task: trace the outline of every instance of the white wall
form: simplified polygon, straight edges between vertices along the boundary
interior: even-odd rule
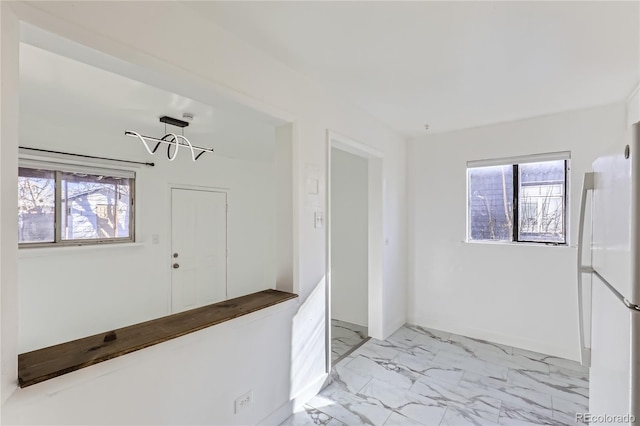
[[[305,166],[319,167],[322,181],[326,175],[326,131],[330,128],[380,150],[384,157],[384,231],[387,242],[383,254],[383,334],[388,335],[406,321],[406,250],[405,143],[402,137],[307,78],[296,73],[213,25],[177,2],[154,3],[134,2],[2,3],[2,111],[2,157],[0,180],[2,187],[15,187],[16,162],[13,154],[17,143],[15,113],[6,108],[17,105],[13,97],[18,78],[11,73],[18,59],[12,46],[18,43],[17,18],[76,40],[130,62],[154,71],[142,74],[179,86],[185,85],[199,94],[215,90],[295,122],[292,171],[296,190],[293,195],[294,263],[293,288],[301,295],[299,311],[285,313],[285,317],[246,326],[252,331],[242,329],[236,319],[228,323],[232,330],[228,338],[220,340],[215,326],[209,334],[199,334],[207,343],[189,337],[180,351],[175,353],[166,343],[132,355],[141,361],[132,368],[114,370],[104,377],[104,368],[133,358],[126,356],[55,379],[64,392],[47,392],[44,384],[21,390],[15,388],[16,331],[18,327],[16,283],[11,272],[5,273],[5,268],[15,268],[17,252],[15,237],[5,239],[4,235],[17,235],[14,208],[5,208],[9,214],[0,216],[2,284],[2,401],[6,401],[2,408],[3,422],[89,423],[105,421],[83,407],[118,407],[124,399],[118,395],[124,387],[133,386],[136,392],[125,393],[130,399],[113,423],[189,422],[215,424],[251,423],[271,410],[273,423],[287,415],[292,400],[302,403],[316,390],[326,375],[324,315],[325,230],[313,228],[313,209],[302,204],[303,185],[302,174]],[[237,389],[261,389],[271,385],[275,376],[279,380],[264,405],[242,418],[228,415],[230,400]],[[218,368],[212,355],[203,363],[198,353],[206,343],[214,347],[224,374],[217,376]],[[2,208],[15,205],[13,191],[1,191]],[[214,370],[212,375],[201,374],[209,362]],[[277,349],[261,350],[264,339]],[[325,210],[325,191],[320,194],[320,209]],[[260,368],[247,374],[247,365]]]
[[[591,169],[591,162],[616,138],[622,137],[626,120],[626,104],[612,105],[455,132],[431,135],[410,142],[408,150],[409,174],[411,276],[409,314],[409,321],[421,325],[576,360],[579,356],[576,275],[576,242],[580,195],[583,173]],[[569,214],[569,247],[555,247],[542,245],[466,243],[466,161],[496,158],[556,151],[571,151]]]
[[[331,152],[331,314],[332,318],[364,326],[368,325],[368,175],[368,160],[350,153],[332,147]]]
[[[628,125],[639,122],[640,120],[640,85],[634,91],[630,97],[627,104],[627,121]]]
[[[274,162],[231,159],[212,154],[204,155],[195,164],[185,150],[173,163],[168,161],[162,149],[155,157],[150,157],[140,142],[123,134],[126,122],[83,121],[80,126],[72,115],[54,125],[41,115],[33,116],[22,104],[20,118],[20,145],[45,149],[116,158],[155,162],[156,166],[131,168],[136,172],[136,238],[140,245],[60,248],[20,248],[19,275],[19,351],[24,352],[171,314],[171,209],[170,190],[172,186],[191,185],[228,190],[228,244],[227,283],[228,299],[275,286],[275,212],[276,206]],[[274,130],[262,137],[273,145]],[[128,167],[117,163],[102,164],[98,167]],[[155,245],[150,241],[153,234],[158,234],[160,243]],[[138,130],[144,134],[155,134],[156,128]]]

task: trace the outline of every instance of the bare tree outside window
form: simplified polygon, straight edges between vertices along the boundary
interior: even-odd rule
[[[468,181],[469,189],[469,234],[472,240],[487,240],[508,241],[512,240],[513,226],[513,210],[512,205],[513,183],[512,166],[493,166],[491,167],[479,167],[469,169]]]
[[[548,161],[544,162],[522,164],[518,166],[519,174],[519,206],[520,216],[518,240],[531,241],[564,242],[564,225],[565,219],[564,215],[565,209],[564,203],[565,195],[564,191],[565,185],[565,161]]]
[[[566,243],[566,192],[566,160],[550,161],[468,168],[468,235],[470,240],[559,243]]]
[[[134,179],[93,174],[64,172],[55,170],[44,170],[22,167],[19,169],[18,190],[18,204],[19,242],[22,246],[52,244],[67,242],[104,242],[110,240],[133,241],[132,226],[132,187]],[[60,228],[56,233],[56,223],[60,224]],[[59,194],[55,189],[60,187]]]
[[[32,242],[54,242],[55,210],[55,177],[54,172],[20,168],[18,182],[18,237],[19,243]]]

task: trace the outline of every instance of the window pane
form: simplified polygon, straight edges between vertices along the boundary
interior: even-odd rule
[[[565,185],[565,160],[523,164],[518,166],[519,172],[519,219],[518,240],[523,241],[548,242],[565,243],[564,223],[565,219],[564,191]]]
[[[53,242],[55,231],[55,173],[51,171],[23,168],[19,168],[18,189],[18,234],[19,243]]]
[[[62,213],[62,240],[82,240],[120,238],[128,238],[130,234],[130,179],[93,175],[61,173]]]
[[[512,206],[513,194],[513,168],[510,164],[503,166],[468,168],[468,188],[469,198],[468,202],[469,214],[469,239],[474,240],[492,240],[511,241],[513,234],[513,210]]]

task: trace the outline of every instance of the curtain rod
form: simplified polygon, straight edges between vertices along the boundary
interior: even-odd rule
[[[58,154],[73,156],[78,157],[96,159],[112,161],[134,164],[145,165],[150,167],[154,167],[155,163],[146,162],[142,162],[127,160],[118,159],[103,157],[87,155],[71,153],[51,150],[42,149],[27,147],[19,146],[20,149],[22,149],[40,152]]]

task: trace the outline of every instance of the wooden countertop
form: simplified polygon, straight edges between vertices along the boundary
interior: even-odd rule
[[[175,338],[278,304],[299,297],[295,294],[270,289],[259,292],[141,323],[44,348],[18,355],[18,381],[20,387],[26,387],[67,373]]]

